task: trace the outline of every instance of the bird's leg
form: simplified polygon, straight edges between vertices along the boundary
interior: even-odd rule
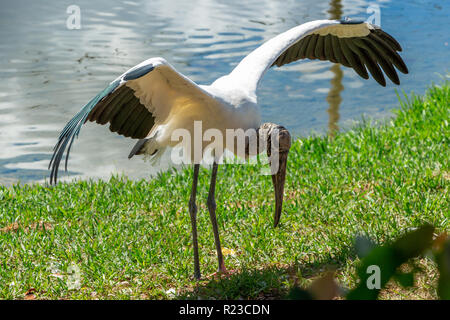
[[[217,252],[218,260],[218,270],[220,273],[224,273],[227,271],[225,267],[223,256],[221,248],[220,240],[216,215],[215,189],[217,173],[218,168],[218,164],[214,161],[212,171],[210,186],[207,202],[209,212],[214,234],[215,244]]]
[[[192,189],[189,204],[189,211],[191,220],[192,230],[193,243],[194,255],[194,277],[198,280],[201,276],[199,262],[198,244],[197,233],[197,224],[196,219],[197,213],[196,198],[197,188],[199,169],[199,164],[194,164],[194,171]]]

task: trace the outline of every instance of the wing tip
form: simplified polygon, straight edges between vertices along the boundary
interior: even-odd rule
[[[81,127],[86,121],[93,108],[106,96],[115,90],[120,85],[120,79],[117,79],[112,82],[100,93],[88,102],[66,125],[63,129],[53,150],[54,151],[50,161],[48,169],[51,170],[50,177],[50,184],[56,184],[60,163],[67,145],[69,146],[66,153],[65,168],[67,172],[67,166],[70,150],[75,137],[79,134]]]
[[[147,74],[153,70],[154,70],[155,66],[152,64],[148,64],[150,65],[146,65],[139,67],[124,74],[123,79],[124,80],[126,81],[133,80],[137,79]]]
[[[347,25],[356,25],[365,23],[365,21],[361,20],[352,19],[348,17],[344,17],[343,19],[339,20],[340,24]]]

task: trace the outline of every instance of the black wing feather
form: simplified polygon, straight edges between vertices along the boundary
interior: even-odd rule
[[[123,82],[136,79],[145,75],[154,69],[154,65],[146,65],[133,69],[126,73],[120,78],[112,82],[101,92],[91,100],[69,121],[63,129],[53,150],[53,154],[49,163],[50,177],[50,183],[57,183],[58,169],[64,153],[66,149],[65,169],[67,172],[67,165],[71,148],[75,138],[79,135],[82,126],[87,120],[103,124],[110,122],[112,127],[120,134],[134,138],[143,138],[151,129],[154,124],[154,117],[146,107],[139,103],[139,99],[135,97],[132,89],[126,86]],[[136,117],[132,116],[133,112],[139,113],[140,117],[133,126],[125,122],[129,119],[136,120]]]
[[[112,83],[100,93],[91,100],[72,118],[64,128],[60,135],[57,143],[54,148],[54,152],[49,164],[49,170],[51,167],[50,183],[57,181],[58,168],[64,152],[69,142],[69,145],[66,156],[66,162],[65,167],[67,171],[68,156],[74,139],[79,134],[81,127],[85,121],[87,117],[91,111],[99,101],[105,97],[110,94],[119,86],[120,80],[117,80]]]
[[[295,43],[277,58],[273,65],[281,66],[304,58],[326,60],[353,68],[363,79],[368,79],[367,67],[372,76],[380,85],[385,86],[386,82],[384,76],[383,71],[393,83],[398,84],[400,83],[396,68],[403,73],[407,74],[409,72],[406,65],[398,53],[402,49],[399,43],[390,35],[378,28],[371,29],[369,35],[360,37],[346,37],[340,38],[332,34],[328,34],[324,36],[314,33],[307,36]],[[356,21],[341,21],[341,24],[359,24],[364,22]]]

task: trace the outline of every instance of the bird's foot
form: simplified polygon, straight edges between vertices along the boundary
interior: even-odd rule
[[[229,270],[225,267],[223,266],[222,268],[218,268],[220,269],[216,272],[210,275],[210,277],[228,277],[235,273],[237,271],[235,270]]]

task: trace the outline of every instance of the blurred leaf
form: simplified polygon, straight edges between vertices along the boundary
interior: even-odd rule
[[[434,250],[438,252],[442,251],[446,243],[449,238],[449,237],[446,232],[439,234],[433,242],[433,246],[432,244],[433,250]]]
[[[443,246],[441,251],[436,254],[436,261],[438,265],[438,269],[440,274],[438,285],[438,294],[441,299],[446,300],[450,300],[450,239],[449,237]]]
[[[334,272],[329,272],[325,274],[325,275],[318,279],[314,280],[307,290],[302,289],[298,287],[294,287],[290,292],[287,298],[294,300],[330,300],[338,297],[340,292],[340,288],[336,282],[334,278]]]
[[[402,264],[403,263],[410,259],[419,255],[427,249],[431,247],[433,238],[434,227],[430,225],[425,225],[413,231],[408,233],[394,242],[392,246],[395,251],[400,255],[399,259],[403,260]]]
[[[309,292],[305,290],[298,287],[294,287],[290,292],[288,296],[287,295],[287,299],[294,300],[313,300],[313,298]]]
[[[362,264],[358,269],[358,275],[360,279],[360,284],[347,295],[347,299],[354,300],[376,300],[380,291],[395,274],[398,267],[409,260],[421,254],[426,249],[431,247],[434,228],[429,225],[425,225],[417,229],[404,235],[390,245],[381,246],[374,249],[362,260]],[[367,272],[371,266],[377,266],[380,271],[380,288],[376,288],[370,289],[367,284],[369,278],[373,275]]]
[[[376,245],[372,240],[367,237],[363,236],[357,236],[355,240],[355,246],[356,254],[357,254],[359,258],[363,258],[369,254],[376,246]]]
[[[339,296],[339,287],[334,278],[334,272],[328,272],[327,274],[313,282],[308,289],[311,294],[315,300],[330,300]]]
[[[400,284],[400,285],[404,287],[404,288],[411,287],[414,285],[414,275],[411,271],[411,273],[399,273],[395,274],[395,278]]]

